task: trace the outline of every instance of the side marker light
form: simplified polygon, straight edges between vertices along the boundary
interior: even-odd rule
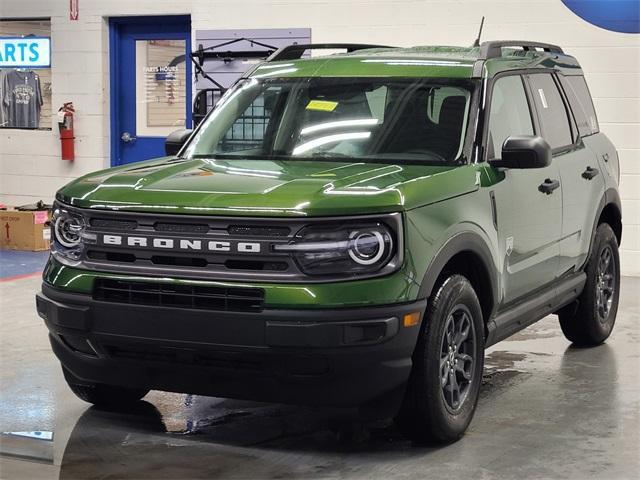
[[[404,327],[412,327],[418,325],[419,325],[421,315],[419,311],[417,312],[412,312],[404,315],[403,319],[403,323]]]

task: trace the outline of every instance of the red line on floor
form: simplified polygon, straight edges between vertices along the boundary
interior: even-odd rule
[[[41,270],[40,271],[35,272],[6,277],[2,278],[0,278],[0,283],[8,282],[27,278],[38,276],[42,274]]]

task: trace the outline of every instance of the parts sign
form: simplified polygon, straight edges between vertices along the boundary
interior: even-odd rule
[[[51,43],[49,37],[0,37],[0,68],[27,68],[50,67],[51,61]]]

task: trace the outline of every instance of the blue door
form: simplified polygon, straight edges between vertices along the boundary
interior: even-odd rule
[[[111,18],[110,23],[111,120],[111,165],[115,166],[152,158],[164,155],[164,142],[167,135],[174,130],[191,127],[191,64],[188,56],[191,49],[191,24],[189,16],[160,16],[156,17],[133,17]]]

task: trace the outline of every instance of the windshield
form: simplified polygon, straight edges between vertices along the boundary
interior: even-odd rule
[[[440,79],[366,78],[324,78],[245,79],[227,93],[206,120],[186,149],[184,155],[188,158],[324,159],[339,158],[437,163],[452,163],[462,155],[472,89],[471,82],[454,83]]]

